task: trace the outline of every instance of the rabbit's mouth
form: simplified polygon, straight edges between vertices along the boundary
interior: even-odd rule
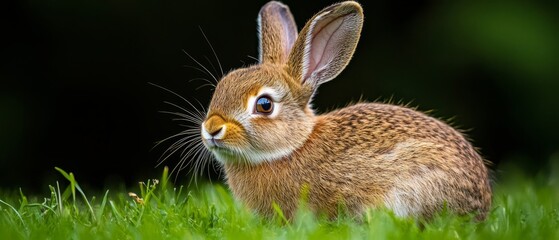
[[[205,141],[206,148],[215,154],[223,154],[232,155],[236,154],[234,151],[224,145],[223,141],[216,139],[209,139]]]
[[[234,162],[238,161],[243,158],[241,154],[229,148],[222,146],[212,146],[214,147],[209,147],[207,148],[211,151],[218,161],[222,162],[220,163]]]
[[[260,159],[266,156],[267,153],[261,152],[257,153],[256,151],[252,149],[238,148],[233,146],[229,146],[221,140],[205,139],[204,142],[207,148],[215,157],[218,161],[224,164],[227,163],[236,163],[240,162],[256,164],[264,160]]]
[[[209,139],[205,139],[206,141],[206,147],[207,145],[208,149],[213,150],[214,148],[217,149],[221,148],[225,148],[222,140],[221,139],[211,138]]]
[[[203,141],[206,148],[212,152],[217,153],[226,153],[230,155],[233,155],[237,153],[228,147],[226,145],[223,140],[214,138],[206,139],[204,137]]]

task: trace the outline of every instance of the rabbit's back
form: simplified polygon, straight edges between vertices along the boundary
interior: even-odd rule
[[[320,166],[318,170],[330,172],[341,186],[337,189],[348,189],[347,193],[341,193],[350,207],[354,205],[355,211],[361,211],[363,206],[370,205],[369,201],[384,205],[394,210],[397,215],[407,215],[428,216],[446,204],[453,210],[459,213],[478,211],[482,218],[490,205],[491,193],[487,169],[482,158],[461,133],[444,123],[423,113],[408,108],[387,104],[363,103],[344,108],[318,117],[315,129],[309,140],[311,144],[316,141],[317,146],[308,147],[309,151],[301,155],[316,156]]]

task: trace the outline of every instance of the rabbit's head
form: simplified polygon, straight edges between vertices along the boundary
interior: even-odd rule
[[[205,145],[222,163],[248,163],[253,164],[282,158],[290,154],[310,138],[316,121],[310,102],[315,91],[319,85],[334,78],[345,68],[352,56],[359,38],[363,21],[362,9],[357,2],[342,2],[326,8],[311,18],[299,34],[293,18],[287,6],[277,2],[270,2],[262,7],[258,16],[259,38],[259,63],[247,68],[238,69],[229,73],[221,79],[216,88],[210,104],[206,118],[202,125],[201,135]]]

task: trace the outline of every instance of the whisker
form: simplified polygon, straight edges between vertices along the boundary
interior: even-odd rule
[[[201,176],[203,173],[203,168],[205,165],[202,157],[203,155],[204,148],[200,147],[195,154],[195,156],[198,156],[201,161],[197,161],[196,163],[197,167],[194,169],[198,169],[200,170],[199,172]]]
[[[224,73],[219,59],[212,45],[208,39],[206,35],[200,26],[199,27],[199,28],[202,34],[209,46],[212,51],[220,69],[221,75],[221,77],[223,77]]]
[[[182,157],[186,156],[190,156],[194,157],[195,156],[190,154],[195,151],[196,148],[203,146],[203,143],[201,142],[197,142],[189,148],[186,148],[181,152],[180,156]]]
[[[195,165],[199,160],[198,161],[197,158],[196,154],[192,154],[192,152],[196,152],[201,147],[201,143],[197,143],[199,144],[191,145],[188,149],[183,150],[183,153],[181,153],[181,159],[177,165],[176,167],[177,173],[177,174],[184,170],[188,165],[192,165],[193,160]],[[193,168],[190,168],[190,170],[188,170],[187,175],[191,173]],[[188,150],[188,152],[184,153],[186,151],[184,150]]]
[[[181,110],[185,113],[190,114],[190,116],[195,117],[198,119],[200,119],[200,123],[202,122],[205,117],[203,113],[196,109],[193,104],[189,103],[190,106],[194,108],[194,111],[188,110],[176,104],[166,101],[164,101],[164,103],[175,107]],[[197,112],[194,112],[195,111]]]
[[[189,54],[183,49],[183,52],[193,61],[199,66],[207,72],[207,74],[208,74],[214,79],[217,84],[218,80],[215,75],[210,72],[209,70],[193,57]]]
[[[192,161],[194,161],[194,166],[193,166],[188,170],[187,175],[192,173],[192,176],[197,177],[196,174],[196,169],[195,171],[198,162],[200,162],[199,156],[197,156],[200,149],[205,149],[203,145],[201,142],[191,147],[187,153],[183,156],[181,158],[181,162],[178,169],[177,173],[185,169],[187,165],[192,165]],[[190,158],[190,162],[189,160],[187,164],[186,161],[189,156]]]
[[[178,126],[183,127],[192,127],[192,125],[182,124],[178,124]],[[199,128],[197,132],[200,132],[200,130]]]
[[[176,165],[174,170],[176,170],[176,177],[177,179],[179,174],[180,176],[180,172],[185,168],[183,166],[190,164],[192,162],[192,158],[191,157],[189,161],[189,156],[182,156],[180,159],[179,163]]]
[[[198,128],[193,128],[185,130],[183,131],[186,132],[187,132],[191,134],[196,134],[194,135],[199,136],[198,134],[200,133],[201,129],[200,127],[196,127]]]
[[[209,85],[215,88],[217,86],[214,83],[209,80],[208,79],[199,77],[200,78],[194,78],[189,80],[189,82],[191,82],[199,80],[203,81],[204,83]]]
[[[149,84],[170,93],[179,98],[187,104],[178,104],[167,101],[162,101],[167,105],[171,106],[176,111],[158,111],[161,113],[172,115],[171,120],[179,123],[177,125],[187,128],[180,132],[167,137],[161,140],[156,142],[154,148],[160,146],[164,143],[173,142],[162,153],[157,162],[156,167],[166,162],[173,156],[180,156],[177,163],[170,172],[170,177],[174,174],[175,183],[184,169],[188,169],[187,174],[191,174],[196,185],[198,181],[198,177],[203,175],[207,166],[209,176],[209,162],[213,157],[212,153],[207,150],[204,145],[200,135],[201,125],[206,117],[207,109],[198,99],[188,100],[177,93],[167,88],[150,82]],[[201,80],[208,82],[201,87],[208,85],[215,87],[212,81],[202,78],[194,79],[190,81]],[[196,61],[204,71],[208,71],[208,69],[202,66]],[[212,65],[213,69],[216,71],[215,65]],[[209,73],[216,80],[213,74]]]
[[[210,83],[205,83],[207,84],[204,84],[196,88],[196,90],[198,90],[206,86],[209,86],[214,88],[215,90],[216,86],[215,85]]]
[[[201,164],[202,162],[200,158],[201,149],[203,148],[199,147],[194,151],[193,158],[198,160],[194,162],[194,167],[190,169],[194,171],[192,172],[195,180],[195,184],[197,185],[198,171],[202,166]]]
[[[187,159],[185,158],[181,158],[181,159],[178,164],[174,166],[170,173],[171,177],[174,174],[175,175],[174,180],[174,182],[176,182],[178,178],[179,174],[179,172],[176,172],[176,175],[175,172],[179,166],[180,165],[184,164],[182,163]]]
[[[155,145],[153,146],[151,150],[152,150],[161,144],[173,138],[178,137],[184,135],[191,134],[191,133],[187,131],[189,130],[184,130],[179,133],[172,135],[164,139],[157,141]]]
[[[204,56],[204,57],[206,60],[210,65],[216,76],[218,76],[219,73],[211,61],[207,56]]]
[[[165,101],[164,103],[173,106],[194,117],[195,117],[200,120],[200,124],[202,123],[204,119],[206,114],[205,115],[206,110],[204,106],[199,101],[195,99],[198,104],[202,110],[200,110],[190,102],[189,101],[189,105],[194,109],[194,111],[188,110],[177,105],[173,103]]]
[[[207,151],[204,151],[204,156],[203,165],[208,166],[207,168],[207,175],[210,176],[210,165],[215,173],[215,165],[210,163],[210,159]],[[212,184],[212,179],[208,177],[210,184]]]
[[[183,67],[188,68],[190,68],[198,71],[205,75],[212,77],[212,75],[208,74],[209,73],[204,70],[195,66],[189,65],[183,65]],[[203,78],[200,79],[206,80],[208,83],[212,83],[213,85],[213,82],[207,79]]]
[[[200,167],[201,165],[200,172],[200,176],[202,176],[204,172],[203,173],[204,168],[208,170],[207,175],[208,176],[210,176],[209,169],[209,156],[207,153],[207,149],[203,148],[201,148],[200,151]],[[211,178],[207,178],[210,179],[210,184],[211,182]]]
[[[186,114],[175,112],[163,111],[159,111],[160,113],[172,115],[180,117],[184,120],[192,123],[198,125],[200,125],[202,121],[200,121],[200,119]]]
[[[199,165],[199,176],[203,176],[204,174],[204,169],[209,169],[209,167],[207,163],[207,159],[203,153],[203,150],[201,150],[199,155],[200,155],[199,159],[201,159],[197,162],[201,163]],[[209,180],[210,179],[212,179],[208,177],[210,176],[209,171],[207,175]],[[196,175],[198,175],[197,173]],[[195,180],[197,180],[196,178]]]
[[[190,139],[192,139],[196,137],[196,135],[191,135],[181,138],[173,143],[172,145],[168,147],[167,151],[166,151],[162,154],[165,155],[168,151],[178,148],[176,147],[182,144],[186,141]]]
[[[185,64],[184,66],[183,64],[183,67],[188,68],[190,68],[198,71],[206,75],[209,74],[201,68],[194,66]]]
[[[196,140],[196,137],[198,137],[194,135],[192,136],[186,137],[181,139],[170,146],[162,155],[158,161],[159,163],[158,165],[165,161],[175,153],[182,148],[188,145],[191,141]]]
[[[159,85],[149,82],[147,83],[153,86],[157,87],[170,93],[178,97],[188,104],[190,106],[199,113],[201,113],[192,103],[180,95],[176,93],[175,92],[168,89]],[[200,114],[200,117],[201,115],[203,120],[205,114]],[[201,105],[201,104],[197,99],[196,101]]]
[[[185,150],[190,150],[184,155],[181,154],[181,158],[179,162],[172,170],[170,174],[172,175],[176,170],[176,173],[175,180],[177,179],[179,174],[182,169],[184,169],[185,163],[191,163],[194,158],[195,160],[194,156],[191,156],[190,153],[195,149],[201,146],[201,142],[199,142],[194,145],[192,145],[192,142],[187,148],[186,146]],[[186,162],[189,158],[190,156],[190,161]]]
[[[248,55],[247,56],[247,57],[256,61],[258,61],[260,60],[252,56]]]
[[[197,100],[196,101],[200,107],[202,111],[201,111],[196,108],[194,108],[195,110],[199,112],[202,117],[202,119],[204,119],[207,112],[206,106],[205,108],[203,104],[202,106],[202,103],[196,99],[193,100]]]

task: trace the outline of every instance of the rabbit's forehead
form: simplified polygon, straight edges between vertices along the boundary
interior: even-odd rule
[[[259,72],[248,71],[244,72],[232,72],[222,79],[217,86],[210,105],[210,111],[218,111],[222,114],[233,114],[245,111],[250,104],[249,101],[254,98],[264,94],[272,97],[275,101],[279,101],[289,93],[289,87],[281,78],[281,74],[272,74],[274,73],[263,74]]]

